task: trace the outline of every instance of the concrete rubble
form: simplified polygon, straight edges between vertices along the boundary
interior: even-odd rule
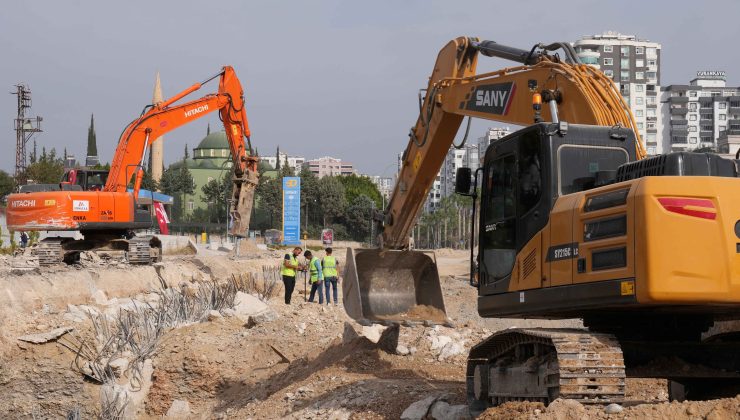
[[[35,344],[41,344],[56,340],[62,336],[74,330],[74,328],[68,327],[61,327],[43,333],[33,334],[26,335],[18,337],[18,340]]]

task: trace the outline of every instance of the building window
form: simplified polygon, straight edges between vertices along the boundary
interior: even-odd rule
[[[726,129],[726,125],[720,125],[719,128],[720,133],[721,131],[725,131]]]
[[[689,103],[689,109],[691,110],[695,110],[693,111],[697,110],[698,104],[695,102],[691,102],[693,103]]]
[[[648,147],[647,149],[647,153],[650,155],[655,155],[656,153],[656,148],[654,147]]]
[[[613,65],[613,59],[611,58],[604,58],[603,60],[603,64],[607,66],[609,66]]]
[[[210,157],[213,157],[214,155],[214,150],[212,149],[210,149]]]
[[[718,108],[723,110],[727,108],[727,103],[725,102],[719,102],[718,104]]]
[[[656,91],[655,86],[656,85],[648,84],[646,86],[646,91],[648,92],[652,92]]]
[[[603,50],[605,52],[613,52],[613,46],[611,45],[604,45]]]
[[[697,119],[697,115],[695,114],[690,114],[689,117],[689,121],[696,121]]]
[[[657,61],[655,60],[647,60],[647,64],[649,67],[653,67],[657,65]]]
[[[613,78],[613,70],[609,69],[605,70],[604,69],[604,73],[607,77],[612,78]]]
[[[629,70],[622,70],[621,73],[621,81],[629,81],[630,79],[630,74]]]
[[[194,202],[192,201],[188,201],[187,205],[187,209],[191,211],[194,210]]]
[[[621,68],[626,69],[630,68],[630,62],[629,58],[622,58],[620,61]]]
[[[719,120],[721,121],[725,121],[727,116],[724,114],[719,114]]]
[[[648,122],[647,125],[647,129],[655,129],[656,127],[656,123],[654,122]]]
[[[643,105],[644,103],[644,99],[641,97],[636,97],[635,100],[635,104],[638,105]]]
[[[698,143],[697,142],[697,138],[698,137],[693,136],[689,137],[689,143],[694,144]]]
[[[651,71],[647,72],[646,73],[647,78],[653,80],[657,78],[657,72]]]
[[[652,143],[656,142],[656,134],[654,133],[648,133],[646,137],[647,141]]]
[[[637,128],[640,130],[642,130],[644,128],[644,124],[642,122],[638,122],[637,124]]]
[[[657,58],[657,49],[653,47],[649,47],[645,49],[646,57],[646,58],[650,59],[653,58]]]
[[[620,87],[620,93],[623,95],[629,95],[630,89],[630,85],[628,84],[621,84]]]
[[[629,56],[629,46],[621,46],[620,51],[622,56]]]
[[[688,126],[688,131],[691,132],[696,132],[697,130],[696,126]]]
[[[642,47],[637,46],[636,48],[635,46],[635,54],[637,54],[639,55],[644,53],[644,48]]]
[[[223,157],[227,157],[227,150],[222,150],[221,156]]]
[[[644,60],[642,59],[637,59],[635,62],[635,66],[638,67],[644,67]]]
[[[644,72],[636,72],[635,76],[637,80],[641,80],[644,79]]]
[[[653,108],[648,108],[647,110],[647,114],[645,114],[649,117],[655,117],[656,115],[656,110]]]
[[[636,109],[635,114],[637,117],[641,117],[645,114],[643,114],[643,110],[637,110]]]
[[[646,101],[648,105],[652,105],[656,104],[656,97],[652,96],[648,96],[646,100]]]
[[[697,97],[697,91],[691,90],[693,91],[689,91],[689,97]]]

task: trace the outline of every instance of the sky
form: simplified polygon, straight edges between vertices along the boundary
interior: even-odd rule
[[[738,49],[740,4],[737,0],[695,2],[681,1],[634,1],[604,2],[580,0],[544,1],[369,1],[120,1],[116,2],[36,0],[5,2],[0,17],[0,89],[10,93],[18,83],[28,83],[34,98],[30,116],[41,115],[43,132],[35,136],[39,148],[64,150],[84,160],[90,115],[94,112],[99,156],[104,163],[110,161],[121,131],[151,101],[155,75],[159,70],[165,98],[218,72],[223,65],[233,65],[244,87],[253,144],[261,155],[274,154],[277,147],[289,154],[312,158],[331,155],[353,163],[360,173],[390,176],[394,172],[397,156],[407,146],[409,130],[418,115],[417,91],[426,85],[439,49],[456,36],[473,36],[525,49],[539,42],[574,41],[584,36],[611,30],[662,43],[661,84],[687,84],[698,70],[726,70],[728,86],[740,85],[740,53]],[[222,128],[215,113],[170,133],[165,138],[165,164],[181,159],[186,143],[191,150],[204,137],[209,122],[212,129]],[[0,137],[7,153],[0,154],[0,168],[12,173],[14,165],[16,97],[0,95]],[[474,120],[470,136],[481,137],[492,122]],[[503,65],[481,56],[478,71],[494,70]],[[218,90],[213,82],[188,98],[193,99]]]

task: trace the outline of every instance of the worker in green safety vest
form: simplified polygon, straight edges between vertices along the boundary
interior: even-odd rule
[[[322,283],[324,278],[321,265],[320,260],[314,256],[310,250],[306,250],[304,253],[304,257],[308,260],[309,280],[311,284],[311,289],[308,301],[312,303],[316,292],[318,289],[319,304],[323,304],[323,290]]]
[[[290,304],[295,285],[296,271],[300,271],[305,270],[305,267],[298,263],[297,257],[302,253],[302,247],[295,247],[291,253],[285,255],[281,268],[281,272],[285,291],[285,304]]]
[[[333,289],[334,304],[338,306],[338,297],[337,286],[339,279],[339,262],[332,254],[332,248],[329,247],[325,249],[326,254],[321,263],[323,270],[327,305],[331,304],[330,289]]]

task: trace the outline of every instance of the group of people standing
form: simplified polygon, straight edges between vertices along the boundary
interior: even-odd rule
[[[331,304],[331,299],[330,292],[333,292],[334,304],[338,305],[339,262],[332,254],[332,248],[326,248],[324,257],[320,259],[313,255],[312,251],[307,250],[303,253],[304,259],[303,263],[298,262],[298,258],[303,250],[301,247],[295,247],[291,253],[285,255],[282,265],[281,271],[285,292],[285,304],[290,304],[292,295],[295,287],[296,277],[298,271],[308,272],[311,289],[308,301],[312,303],[318,290],[318,304],[324,304],[324,291],[326,295],[326,305]]]

